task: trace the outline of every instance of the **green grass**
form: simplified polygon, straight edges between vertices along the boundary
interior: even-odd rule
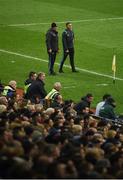
[[[91,71],[113,76],[111,68],[113,54],[114,48],[117,55],[117,71],[116,76],[122,79],[123,77],[123,70],[122,72],[123,63],[122,59],[123,55],[123,19],[97,20],[95,19],[106,18],[118,18],[123,17],[123,13],[122,9],[123,5],[123,0],[71,0],[23,0],[0,0],[0,48],[5,50],[46,60],[48,59],[45,44],[45,34],[52,21],[60,22],[83,20],[93,20],[89,21],[73,22],[73,27],[75,34],[75,63],[77,67]],[[78,73],[71,73],[71,69],[64,67],[65,74],[59,74],[54,77],[46,76],[46,88],[48,92],[55,81],[60,81],[63,86],[62,92],[64,99],[72,99],[78,102],[82,96],[89,92],[91,92],[94,96],[94,101],[92,105],[93,107],[101,99],[104,93],[110,93],[116,100],[117,104],[116,113],[123,113],[123,99],[122,97],[123,81],[117,80],[115,86],[112,82],[111,78],[95,75],[81,71]],[[3,83],[7,84],[9,80],[14,79],[18,82],[18,87],[23,87],[24,81],[27,77],[29,71],[33,70],[37,72],[42,71],[48,73],[47,62],[39,61],[35,59],[30,59],[23,56],[19,56],[12,54],[0,52],[0,78]],[[65,23],[58,23],[59,39],[60,52],[57,57],[56,62],[59,63],[62,56],[61,34],[65,27]],[[41,24],[26,26],[7,26],[13,24],[25,24],[32,23],[45,23]],[[58,70],[58,66],[56,63],[55,67],[56,73]],[[109,84],[106,86],[99,86],[99,84]],[[69,60],[66,60],[66,65],[69,65]]]

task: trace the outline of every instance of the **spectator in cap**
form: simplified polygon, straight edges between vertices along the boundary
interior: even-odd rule
[[[46,36],[46,44],[47,50],[49,57],[49,61],[48,65],[49,71],[49,75],[55,75],[56,73],[54,71],[54,65],[56,58],[56,54],[57,54],[59,49],[58,46],[58,34],[57,27],[56,23],[53,22],[51,25],[51,28],[47,31]]]

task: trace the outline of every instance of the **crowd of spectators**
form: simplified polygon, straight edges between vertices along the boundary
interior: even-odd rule
[[[61,94],[60,90],[62,86],[60,82],[56,82],[53,86],[53,89],[48,93],[45,91],[44,86],[40,81],[40,75],[46,75],[43,73],[39,73],[34,80],[29,81],[29,85],[26,90],[26,92],[31,88],[38,87],[38,81],[43,87],[43,92],[45,92],[42,99],[33,93],[34,97],[31,99],[24,96],[20,97],[16,92],[16,85],[12,88],[10,83],[5,95],[5,87],[1,83],[0,96],[0,178],[7,179],[7,178],[26,179],[26,178],[33,179],[42,178],[46,179],[50,178],[65,179],[70,178],[98,179],[123,178],[123,126],[113,121],[108,120],[108,115],[107,105],[109,110],[109,115],[113,110],[114,106],[114,100],[111,96],[107,97],[108,101],[104,99],[105,103],[100,107],[100,111],[105,117],[95,116],[94,112],[91,108],[91,103],[93,100],[93,95],[89,93],[82,97],[80,102],[76,103],[70,99],[66,100]],[[52,93],[53,91],[54,95],[51,97]],[[51,103],[47,103],[49,99]],[[107,113],[104,113],[105,108]]]

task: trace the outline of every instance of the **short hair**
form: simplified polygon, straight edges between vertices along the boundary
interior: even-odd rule
[[[104,94],[103,96],[103,100],[105,100],[110,97],[112,96],[109,94]]]
[[[30,72],[29,73],[29,78],[30,78],[35,74],[37,73],[33,71],[32,71]]]
[[[9,83],[10,87],[11,85],[12,87],[17,85],[17,82],[15,80],[11,80]]]
[[[54,88],[56,89],[59,88],[57,89],[61,88],[61,83],[59,82],[55,82],[54,84]]]
[[[66,25],[67,27],[70,23],[71,25],[71,22],[67,22]]]
[[[37,78],[38,80],[40,76],[45,75],[45,73],[43,72],[39,72],[37,76]]]
[[[5,104],[3,103],[8,101],[6,97],[5,96],[1,96],[0,99],[0,105]]]
[[[87,98],[93,97],[94,96],[90,93],[89,93],[87,94],[86,95]]]

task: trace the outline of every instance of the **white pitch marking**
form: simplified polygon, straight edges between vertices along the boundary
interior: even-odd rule
[[[62,88],[66,89],[71,88],[75,88],[77,86],[66,86]]]
[[[98,21],[106,21],[119,20],[123,20],[123,17],[110,17],[108,18],[104,18],[90,19],[75,20],[69,20],[70,22],[75,23],[87,22]],[[0,26],[16,26],[14,27],[19,26],[33,26],[40,25],[51,24],[51,22],[40,22],[38,23],[24,23],[20,24],[22,23],[18,24],[11,24],[5,25],[7,24],[1,24]],[[67,22],[68,20],[64,21],[56,21],[57,24],[63,24]]]
[[[0,53],[1,52],[8,54],[11,54],[17,56],[23,57],[29,59],[35,59],[35,60],[43,62],[48,63],[48,60],[43,59],[31,56],[22,54],[21,53],[13,52],[8,50],[0,49]],[[113,79],[113,76],[100,73],[99,73],[85,69],[79,68],[77,67],[76,69],[80,71],[85,72],[90,74],[94,74],[95,75],[109,78]],[[116,77],[116,78],[114,79],[123,81],[123,79],[121,78]],[[71,68],[69,65],[64,65],[64,67]],[[55,64],[59,66],[59,63],[55,63]]]
[[[108,84],[103,83],[101,84],[96,84],[96,86],[108,86]]]
[[[11,63],[15,63],[14,59],[13,61],[12,59]]]

